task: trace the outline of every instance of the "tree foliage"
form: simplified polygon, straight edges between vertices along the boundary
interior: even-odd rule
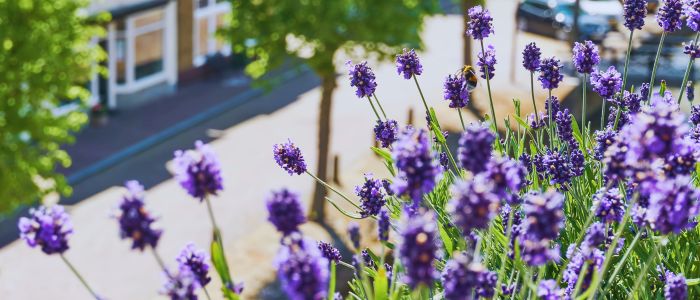
[[[97,46],[91,43],[91,38],[101,33],[102,28],[90,24],[84,9],[88,2],[84,0],[0,0],[0,112],[0,212],[6,212],[20,204],[35,201],[48,193],[57,192],[67,196],[71,191],[63,175],[56,172],[56,166],[68,167],[72,162],[61,146],[74,140],[73,134],[88,120],[84,112],[75,111],[60,115],[54,114],[54,108],[67,99],[77,99],[84,102],[90,93],[83,87],[97,68],[95,63],[105,55]]]

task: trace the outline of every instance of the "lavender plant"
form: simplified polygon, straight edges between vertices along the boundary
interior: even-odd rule
[[[700,212],[700,194],[697,163],[700,153],[700,109],[696,105],[686,117],[675,100],[664,84],[654,93],[655,62],[650,81],[635,91],[626,87],[628,58],[622,75],[613,66],[605,71],[597,70],[599,59],[596,46],[590,42],[576,43],[573,49],[573,66],[593,88],[611,104],[607,125],[594,133],[585,121],[581,126],[552,93],[563,80],[561,59],[542,57],[538,46],[529,43],[523,52],[523,67],[530,72],[534,112],[526,123],[517,115],[518,124],[505,126],[505,139],[500,139],[490,91],[490,78],[494,77],[495,49],[483,47],[483,39],[494,34],[490,12],[478,6],[469,9],[468,34],[482,44],[479,67],[489,93],[491,129],[480,121],[462,128],[457,158],[451,152],[433,108],[429,107],[417,79],[424,69],[415,50],[404,50],[396,59],[398,74],[416,85],[426,111],[428,128],[416,128],[388,119],[376,95],[377,79],[366,62],[350,66],[350,82],[360,99],[367,99],[378,121],[374,131],[381,148],[372,147],[386,166],[385,174],[366,175],[352,197],[310,173],[300,147],[290,141],[273,146],[273,159],[289,176],[306,174],[336,194],[326,198],[339,212],[361,223],[371,223],[377,227],[376,236],[360,239],[360,223],[351,222],[347,232],[353,254],[346,258],[328,241],[313,241],[298,228],[308,220],[296,193],[284,188],[272,192],[266,202],[270,221],[282,236],[274,265],[282,288],[290,299],[341,299],[336,280],[336,267],[348,268],[353,273],[346,299],[384,300],[389,299],[691,299],[700,297],[700,258],[695,251],[700,240],[697,216]],[[178,268],[170,272],[159,258],[167,278],[162,293],[174,299],[196,299],[196,291],[210,283],[208,259],[222,279],[224,298],[237,299],[242,287],[233,283],[223,251],[220,233],[209,200],[223,189],[220,164],[209,147],[198,141],[195,151],[175,153],[177,180],[189,195],[208,205],[214,235],[209,256],[189,244],[177,258]],[[72,226],[60,205],[30,210],[30,217],[19,220],[21,236],[32,248],[38,246],[47,254],[60,254],[63,260]],[[162,232],[150,226],[155,220],[144,208],[142,186],[130,181],[118,215],[121,237],[131,239],[133,249],[155,248]],[[659,53],[665,36],[681,28],[681,14],[690,28],[698,31],[700,4],[696,1],[684,1],[666,0],[656,18],[662,30]],[[461,108],[470,100],[464,76],[448,74],[445,81],[442,95],[450,108]],[[624,2],[625,24],[631,35],[645,24],[646,0]],[[545,99],[535,99],[534,73],[549,96]],[[378,240],[379,255],[363,245],[362,241]],[[697,53],[697,39],[685,48],[692,61]],[[340,208],[336,196],[352,206],[354,211]],[[537,100],[545,101],[545,114],[536,111]],[[693,100],[692,87],[684,79],[688,100]],[[95,298],[99,298],[76,272]]]

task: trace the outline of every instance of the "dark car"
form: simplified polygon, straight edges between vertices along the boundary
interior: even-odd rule
[[[573,29],[574,20],[575,0],[522,0],[518,7],[516,15],[518,27],[521,30],[554,37],[563,40],[568,40]],[[578,25],[579,36],[575,40],[587,40],[602,41],[608,32],[616,30],[617,26],[622,20],[622,6],[617,0],[579,0],[580,7]]]

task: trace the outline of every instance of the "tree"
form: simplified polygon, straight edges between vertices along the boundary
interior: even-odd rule
[[[279,66],[291,56],[300,59],[314,71],[321,79],[322,96],[320,102],[318,140],[318,162],[316,174],[322,180],[326,181],[330,138],[332,95],[336,85],[336,75],[338,71],[334,62],[335,55],[341,50],[350,55],[361,51],[365,56],[375,55],[380,59],[387,59],[400,52],[403,47],[419,48],[421,44],[420,33],[424,16],[437,10],[436,0],[399,0],[387,1],[365,0],[296,0],[255,0],[253,1],[232,1],[231,20],[229,27],[222,31],[223,35],[232,42],[234,52],[243,53],[255,60],[246,68],[250,75],[258,77]],[[317,183],[311,208],[311,218],[317,221],[323,222],[326,190],[324,186]]]
[[[97,68],[96,62],[105,55],[90,39],[103,31],[98,26],[90,25],[84,9],[88,2],[84,0],[57,0],[47,1],[25,0],[0,0],[0,92],[0,164],[0,212],[7,212],[21,204],[35,201],[48,193],[57,192],[64,195],[70,194],[71,190],[63,176],[55,171],[57,165],[69,166],[72,162],[61,146],[74,140],[73,134],[86,122],[87,116],[81,110],[59,115],[53,109],[68,99],[84,101],[90,93],[83,87]]]

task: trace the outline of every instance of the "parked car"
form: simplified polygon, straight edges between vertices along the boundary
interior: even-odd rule
[[[554,37],[563,40],[568,40],[573,29],[574,20],[575,0],[521,0],[516,15],[518,28],[521,30]],[[615,0],[580,0],[580,8],[578,24],[579,35],[575,40],[587,40],[602,41],[608,32],[616,30],[618,24],[622,23],[623,8],[619,1]]]

